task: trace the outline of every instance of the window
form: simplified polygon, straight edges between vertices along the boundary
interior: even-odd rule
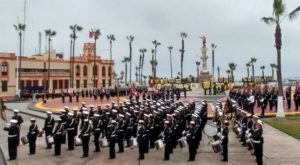
[[[6,81],[2,81],[2,92],[7,92],[8,90],[8,82]]]
[[[112,70],[110,66],[108,69],[108,75],[109,77],[112,76],[112,74],[111,76]]]
[[[80,76],[80,66],[78,64],[76,67],[76,76]]]
[[[97,77],[98,73],[98,66],[96,65],[94,65],[93,71],[93,75],[96,75]]]
[[[94,84],[93,84],[95,88],[98,88],[98,80],[94,80]]]
[[[88,69],[86,65],[83,67],[83,76],[87,76],[88,74]]]
[[[103,65],[102,70],[102,76],[104,76],[105,78],[106,73],[106,69]]]
[[[59,80],[59,89],[62,89],[63,87],[63,80]]]
[[[76,80],[76,88],[79,89],[80,87],[80,80]]]
[[[105,79],[103,79],[102,82],[102,86],[105,87]]]
[[[52,85],[54,90],[57,89],[57,80],[53,80],[53,84]]]
[[[31,87],[32,86],[31,81],[32,80],[26,80],[26,87]]]
[[[25,84],[24,85],[25,81],[23,80],[21,80],[20,83],[20,87],[23,88]]]
[[[87,80],[84,80],[84,88],[87,88]]]
[[[64,80],[64,88],[67,89],[69,88],[69,80]]]
[[[8,74],[8,65],[5,61],[3,64],[2,62],[1,69],[1,75],[3,76],[7,76]]]
[[[33,87],[38,87],[39,85],[39,81],[37,80],[33,80]]]

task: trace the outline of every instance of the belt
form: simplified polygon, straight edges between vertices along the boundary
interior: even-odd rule
[[[100,128],[96,128],[95,131],[100,131]]]
[[[17,137],[17,135],[8,135],[8,137]]]
[[[60,123],[63,125],[64,125],[68,122],[63,122],[65,123]]]
[[[36,132],[31,132],[31,134],[36,134]]]
[[[61,134],[61,132],[56,132],[56,134]]]
[[[260,140],[253,140],[252,138],[252,142],[258,144],[260,143]]]
[[[67,130],[74,130],[76,128],[67,128]]]
[[[89,136],[89,134],[84,134],[81,136]]]
[[[47,125],[46,127],[50,128],[54,126],[51,125]]]

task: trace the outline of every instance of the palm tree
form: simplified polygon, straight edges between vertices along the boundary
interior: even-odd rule
[[[234,83],[234,76],[233,72],[236,68],[237,64],[233,63],[229,63],[229,67],[231,75],[231,78]]]
[[[96,68],[97,70],[96,65],[96,46],[97,40],[101,34],[100,29],[93,29],[89,32],[93,34],[92,35],[94,39],[95,44],[94,45],[94,58],[93,73],[93,86],[95,89],[97,85],[96,80]]]
[[[83,29],[80,25],[74,24],[76,25],[71,25],[70,28],[72,32],[71,34],[71,38],[72,42],[71,40],[72,45],[71,46],[73,50],[72,51],[72,62],[71,71],[70,71],[72,75],[72,80],[70,80],[71,82],[71,88],[75,87],[74,86],[74,64],[75,48],[75,41],[77,38],[77,37],[76,33],[82,31]]]
[[[147,50],[148,49],[143,48],[139,50],[141,54],[140,56],[140,60],[139,75],[139,80],[142,85],[143,83],[142,78],[144,77],[142,76],[143,74],[144,61],[145,53]]]
[[[271,63],[270,66],[272,70],[272,81],[274,81],[274,68],[278,67],[275,65],[277,64]]]
[[[173,46],[169,46],[168,49],[170,53],[170,68],[171,74],[171,78],[173,78],[173,74],[172,65],[172,52]]]
[[[49,48],[48,53],[48,80],[47,89],[49,89],[50,85],[50,57],[51,49],[50,51],[51,47],[51,38],[55,36],[56,35],[56,31],[49,29],[47,30],[45,30],[45,34],[48,38],[48,50]]]
[[[214,79],[214,68],[215,60],[214,51],[217,47],[217,45],[213,43],[211,44],[212,50],[212,75]]]
[[[24,30],[25,32],[26,25],[24,24],[18,23],[20,24],[14,25],[13,25],[16,31],[18,32],[19,36],[19,50],[20,48],[19,52],[20,50],[19,55],[19,64],[18,69],[19,67],[18,72],[18,88],[20,91],[21,87],[21,70],[22,64],[21,66],[22,59],[21,61],[22,55],[22,35]]]
[[[199,67],[201,63],[200,61],[196,61],[195,64],[196,62],[197,70],[197,83],[199,83]]]
[[[155,66],[156,62],[155,64],[155,59],[154,55],[155,51],[154,49],[151,50],[152,56],[152,57],[150,61],[151,66],[152,76],[154,79],[154,74]]]
[[[227,69],[229,70],[226,70],[226,72],[228,76],[228,83],[230,79],[230,76],[231,70]]]
[[[113,43],[116,39],[114,35],[115,34],[111,34],[107,36],[108,41],[109,39],[110,45],[110,67],[111,69],[109,77],[110,76],[109,86],[111,86],[112,78],[112,41]]]
[[[122,63],[126,64],[125,65],[125,84],[127,84],[127,73],[128,75],[127,63],[130,62],[130,58],[128,57],[124,57],[124,60],[123,58]]]
[[[184,53],[185,52],[184,45],[184,39],[187,38],[188,34],[184,32],[182,32],[181,31],[180,36],[182,40],[182,47],[179,51],[181,52],[181,79],[183,79],[183,67]]]
[[[250,71],[249,70],[251,66],[251,63],[249,61],[247,64],[246,62],[247,72],[247,78],[249,78]]]
[[[265,66],[263,64],[262,66],[260,66],[261,71],[262,69],[262,76],[264,79],[264,72]]]
[[[252,67],[252,80],[254,83],[254,63],[258,60],[255,58],[251,58],[250,62]]]
[[[154,81],[156,78],[157,64],[157,47],[161,45],[161,43],[156,40],[152,41],[152,42],[154,46],[154,61],[156,61],[155,65],[154,66]]]
[[[138,83],[138,72],[139,68],[140,67],[136,66],[136,74],[135,72],[136,79],[136,83]]]
[[[218,81],[220,78],[220,67],[218,65],[217,69],[218,75]]]
[[[130,35],[126,37],[129,41],[129,47],[130,51],[129,55],[130,61],[130,73],[129,78],[130,76],[129,80],[130,78],[129,83],[131,86],[131,75],[132,71],[131,73],[132,65],[132,43],[134,39],[134,38],[135,37]]]
[[[299,6],[291,12],[286,15],[285,16],[286,11],[286,7],[282,0],[274,0],[273,5],[273,16],[269,17],[263,17],[262,20],[263,21],[268,25],[276,25],[275,30],[275,45],[277,53],[277,72],[278,92],[278,103],[280,103],[280,105],[278,104],[277,118],[278,117],[284,117],[283,106],[282,101],[283,103],[283,89],[282,82],[281,63],[281,56],[282,36],[280,23],[288,16],[289,20],[295,20],[297,17],[300,10],[300,6]]]

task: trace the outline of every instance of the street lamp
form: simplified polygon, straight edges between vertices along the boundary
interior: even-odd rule
[[[121,73],[121,76],[120,77],[116,77],[117,83],[117,103],[119,107],[119,80],[123,79],[124,75],[124,71],[121,71],[120,75]]]

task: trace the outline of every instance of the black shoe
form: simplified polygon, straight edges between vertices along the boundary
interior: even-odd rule
[[[228,160],[221,159],[223,160],[220,161],[224,162],[228,162]]]
[[[88,156],[82,156],[79,158],[86,158]]]
[[[100,150],[95,150],[92,152],[100,152]]]
[[[57,154],[53,154],[53,156],[60,156]]]
[[[35,153],[28,153],[28,155],[33,155]]]
[[[15,158],[13,159],[7,159],[7,161],[11,161],[16,160]]]
[[[119,153],[123,153],[125,151],[118,151],[120,152],[116,152]]]
[[[43,149],[51,149],[51,147],[46,147]]]
[[[194,161],[196,160],[188,159],[190,160],[186,160],[189,161]]]

